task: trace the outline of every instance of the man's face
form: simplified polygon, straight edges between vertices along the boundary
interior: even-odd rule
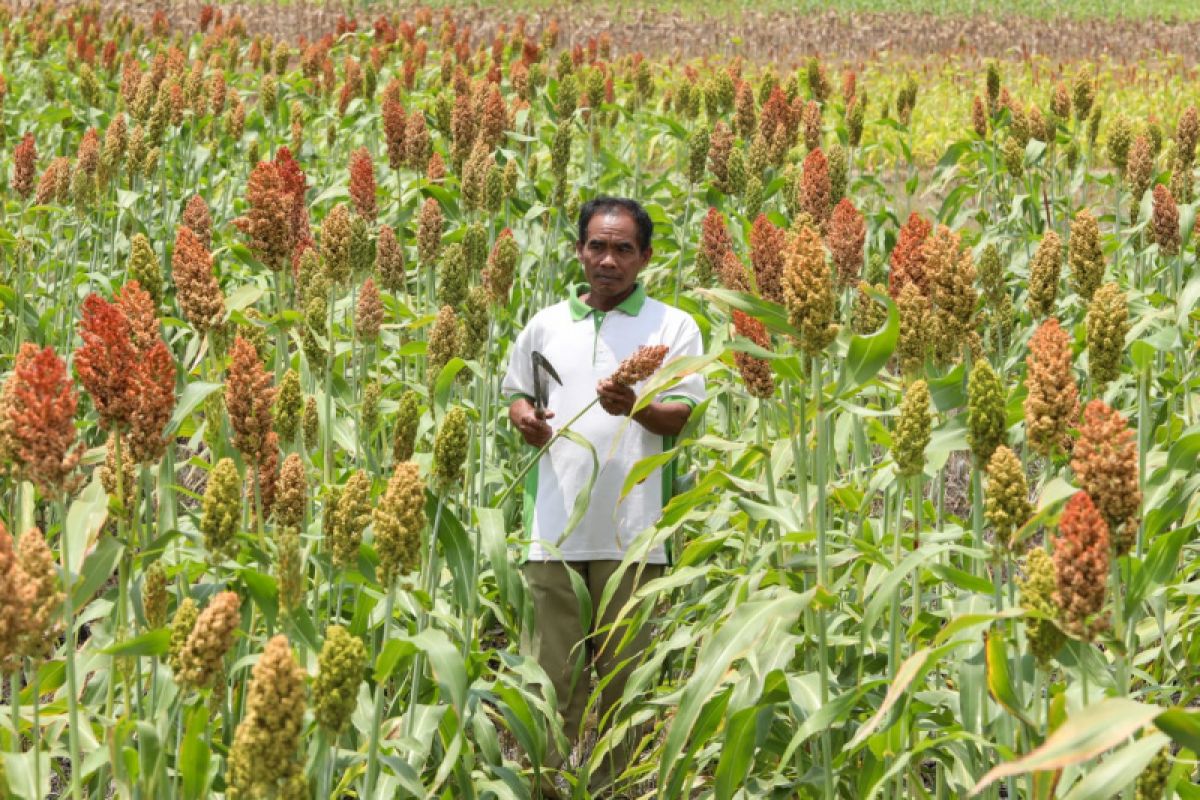
[[[590,219],[585,240],[577,243],[577,255],[583,265],[586,278],[593,296],[597,299],[620,299],[630,292],[641,270],[649,261],[652,255],[652,248],[639,249],[636,223],[632,215],[620,209],[599,211]]]

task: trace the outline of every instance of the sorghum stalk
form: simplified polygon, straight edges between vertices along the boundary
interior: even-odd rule
[[[61,498],[54,500],[58,518],[62,521],[63,539],[60,547],[63,572],[64,599],[63,607],[65,630],[65,648],[68,695],[68,709],[70,726],[68,730],[69,750],[71,761],[71,789],[73,798],[84,798],[80,766],[83,762],[81,758],[78,690],[76,668],[76,647],[74,602],[72,596],[74,581],[71,571],[69,547],[66,538],[66,529],[67,517],[65,503]]]
[[[821,587],[826,588],[829,580],[827,563],[826,500],[826,418],[823,400],[822,357],[816,353],[812,358],[812,364],[810,380],[815,404],[816,455],[815,463],[817,496],[816,501],[817,581]],[[817,614],[819,680],[821,703],[826,704],[829,699],[828,673],[829,665],[827,635],[827,611],[822,607]],[[826,797],[834,797],[833,774],[830,735],[827,729],[821,735],[822,769]]]

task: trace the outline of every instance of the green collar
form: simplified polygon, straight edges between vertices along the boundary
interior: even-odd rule
[[[571,287],[568,301],[573,322],[581,320],[598,310],[588,305],[580,298],[580,294],[590,288],[585,284],[576,284]],[[634,291],[627,298],[617,305],[616,309],[622,311],[630,316],[637,316],[643,307],[647,298],[644,286],[640,281],[635,283]]]

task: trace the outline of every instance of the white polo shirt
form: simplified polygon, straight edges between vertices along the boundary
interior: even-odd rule
[[[634,464],[673,446],[668,437],[654,435],[629,417],[609,415],[597,403],[570,427],[593,445],[599,465],[587,511],[573,531],[565,531],[577,497],[593,475],[593,456],[579,444],[563,437],[555,442],[528,473],[525,484],[524,514],[529,560],[542,560],[619,560],[635,537],[658,520],[673,483],[673,465],[657,469],[620,501],[622,487]],[[538,312],[517,337],[502,384],[502,393],[511,400],[519,396],[534,398],[534,378],[531,353],[536,350],[546,357],[562,379],[562,386],[548,378],[548,408],[556,415],[547,422],[556,431],[596,398],[596,386],[641,345],[667,344],[666,360],[703,354],[699,327],[687,313],[647,297],[642,283],[637,284],[633,294],[608,313],[591,308],[578,297],[589,288],[583,283],[572,288],[569,299]],[[690,374],[657,400],[687,403],[693,407],[704,399],[704,380],[699,374]],[[667,564],[667,554],[661,545],[650,552],[648,563]],[[543,545],[544,541],[557,545],[557,554]],[[640,395],[641,384],[633,387]]]

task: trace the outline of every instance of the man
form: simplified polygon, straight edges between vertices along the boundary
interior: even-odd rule
[[[622,635],[590,635],[612,623],[635,589],[636,564],[625,570],[602,618],[585,627],[568,570],[576,571],[587,589],[593,618],[606,586],[634,538],[658,520],[671,487],[670,471],[657,470],[620,499],[621,490],[633,465],[670,447],[704,394],[703,379],[695,373],[633,415],[639,387],[620,386],[607,379],[640,345],[668,345],[667,360],[702,353],[700,330],[688,314],[647,297],[639,275],[652,258],[652,222],[641,204],[625,198],[597,197],[580,208],[576,252],[587,283],[573,286],[567,299],[537,313],[516,339],[501,391],[511,399],[510,420],[531,447],[540,448],[550,441],[560,421],[570,420],[598,397],[598,402],[570,426],[591,444],[599,464],[586,513],[574,529],[566,530],[577,496],[590,480],[594,469],[593,452],[564,437],[554,442],[530,473],[525,486],[525,528],[530,540],[524,572],[534,605],[534,629],[523,636],[522,649],[536,658],[553,683],[569,740],[578,738],[589,693],[587,671],[572,684],[575,660],[583,655],[595,665],[600,679],[615,675],[603,689],[599,711],[602,720],[621,697],[632,665],[619,666],[649,648],[650,634],[646,628],[619,653],[613,652]],[[546,357],[562,381],[550,380],[546,411],[534,407],[535,381],[532,353]],[[627,766],[627,741],[592,778],[593,787],[604,786]],[[661,577],[668,558],[661,544],[650,551],[640,581]],[[550,766],[561,766],[565,754],[553,754]]]

